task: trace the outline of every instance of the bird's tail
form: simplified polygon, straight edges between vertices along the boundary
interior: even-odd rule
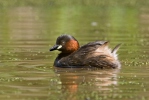
[[[113,49],[111,53],[116,54],[116,53],[120,47],[121,45],[122,44],[117,44],[119,45],[116,45],[114,49]]]

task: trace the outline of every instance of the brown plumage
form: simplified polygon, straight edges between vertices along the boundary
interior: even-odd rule
[[[108,48],[108,42],[106,41],[99,41],[91,42],[87,44],[80,47],[78,41],[73,37],[69,35],[62,35],[57,38],[56,45],[51,48],[50,51],[57,50],[61,51],[61,53],[59,54],[55,60],[54,65],[54,66],[59,67],[90,67],[107,68],[119,68],[120,66],[120,62],[118,60],[117,55],[116,53],[119,48],[120,44],[118,45],[112,50]]]

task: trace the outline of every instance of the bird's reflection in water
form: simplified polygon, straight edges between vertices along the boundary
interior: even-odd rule
[[[96,91],[102,91],[111,90],[111,86],[113,85],[117,85],[117,74],[118,74],[120,69],[105,69],[89,68],[55,68],[55,71],[58,75],[60,79],[62,87],[62,93],[65,93],[66,91],[73,94],[78,94],[78,92],[83,91],[91,91],[89,92]],[[72,96],[71,99],[72,100],[77,100],[76,99],[75,97],[72,99]],[[68,98],[70,99],[69,96]]]

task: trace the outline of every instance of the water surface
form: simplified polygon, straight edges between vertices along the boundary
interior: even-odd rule
[[[62,3],[47,0],[46,2],[40,2],[24,1],[11,4],[8,2],[2,2],[0,17],[0,48],[1,46],[0,55],[0,99],[6,100],[149,100],[149,86],[149,40],[148,42],[149,34],[149,13],[148,6],[142,3],[139,4],[135,2],[129,3],[125,2],[118,5],[114,2],[108,3],[101,2],[99,5],[94,2],[87,2],[82,3],[76,2],[65,5]],[[113,48],[116,44],[123,43],[118,53],[122,65],[120,69],[110,69],[104,70],[95,68],[91,69],[87,68],[53,68],[53,62],[59,52],[49,52],[49,48],[53,46],[57,37],[62,34],[72,34],[80,43],[82,45],[89,42],[97,40],[105,40],[110,41],[110,47]],[[50,2],[51,5],[45,4]]]

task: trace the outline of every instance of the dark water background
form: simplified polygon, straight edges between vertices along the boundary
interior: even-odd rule
[[[129,0],[122,1],[114,0],[110,1],[88,0],[82,0],[78,1],[74,0],[35,0],[0,0],[0,99],[3,100],[149,100],[149,28],[149,1]],[[49,48],[53,46],[57,37],[63,33],[73,35],[80,43],[82,45],[91,41],[100,40],[105,40],[110,41],[110,46],[112,49],[116,44],[123,43],[118,53],[122,66],[120,70],[118,69],[103,70],[99,69],[73,69],[53,68],[53,62],[58,53],[59,52],[49,52]]]

